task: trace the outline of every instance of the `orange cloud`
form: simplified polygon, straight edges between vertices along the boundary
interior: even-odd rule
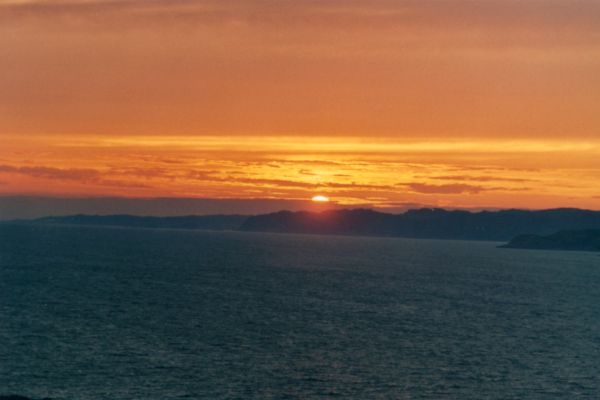
[[[342,204],[373,204],[384,207],[407,203],[452,207],[490,208],[513,207],[543,208],[562,206],[600,208],[595,190],[600,172],[600,143],[589,141],[530,141],[514,143],[498,140],[436,142],[392,141],[365,143],[360,139],[330,137],[313,140],[285,138],[207,137],[186,138],[152,137],[37,137],[38,147],[30,145],[30,138],[1,135],[6,144],[1,153],[0,179],[7,183],[0,188],[0,193],[9,194],[23,193],[149,197],[260,198],[307,199],[319,192]]]
[[[0,165],[0,173],[15,173],[27,175],[38,178],[56,179],[63,180],[81,180],[85,181],[98,178],[100,175],[99,171],[91,169],[63,169],[51,167],[39,166],[28,166],[18,167],[10,165]]]
[[[405,185],[409,188],[414,191],[419,193],[436,194],[454,194],[471,193],[475,194],[480,192],[486,190],[484,187],[464,184],[456,184],[434,185],[419,183],[412,183]]]

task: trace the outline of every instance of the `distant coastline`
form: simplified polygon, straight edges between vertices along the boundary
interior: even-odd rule
[[[41,225],[56,224],[129,227],[158,229],[162,228],[181,229],[226,230],[253,232],[320,234],[441,239],[508,241],[523,235],[547,236],[562,231],[600,230],[600,212],[577,209],[557,209],[537,211],[519,210],[484,211],[476,212],[423,208],[411,210],[400,214],[389,214],[368,209],[334,210],[319,212],[300,211],[296,212],[287,211],[249,216],[245,215],[216,215],[167,217],[124,215],[83,215],[55,216],[29,220],[16,220],[10,222]],[[514,247],[524,242],[522,237],[509,247]]]
[[[15,222],[28,224],[45,225],[53,224],[89,226],[106,226],[139,228],[162,229],[236,230],[249,217],[242,215],[212,215],[198,216],[194,215],[186,216],[161,217],[157,216],[115,215],[93,215],[77,214],[79,215],[59,216],[52,216],[28,220],[24,219],[9,221],[4,222]]]
[[[549,235],[537,235],[529,234],[517,236],[508,243],[500,247],[504,248],[523,249],[552,250],[583,251],[600,251],[600,230],[587,229],[589,230],[576,230],[562,231]]]

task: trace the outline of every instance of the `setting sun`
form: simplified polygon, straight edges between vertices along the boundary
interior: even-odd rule
[[[329,202],[329,197],[321,195],[317,195],[312,197],[312,201],[317,202]]]

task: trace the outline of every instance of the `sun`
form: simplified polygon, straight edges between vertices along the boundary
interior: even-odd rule
[[[314,202],[321,202],[319,203],[329,202],[329,197],[321,195],[314,195],[311,200]]]

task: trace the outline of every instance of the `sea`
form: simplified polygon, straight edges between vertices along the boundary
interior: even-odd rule
[[[600,399],[600,253],[499,249],[496,242],[487,242],[197,231],[2,224],[0,228],[0,394],[17,394],[35,399],[77,400],[180,399]]]

